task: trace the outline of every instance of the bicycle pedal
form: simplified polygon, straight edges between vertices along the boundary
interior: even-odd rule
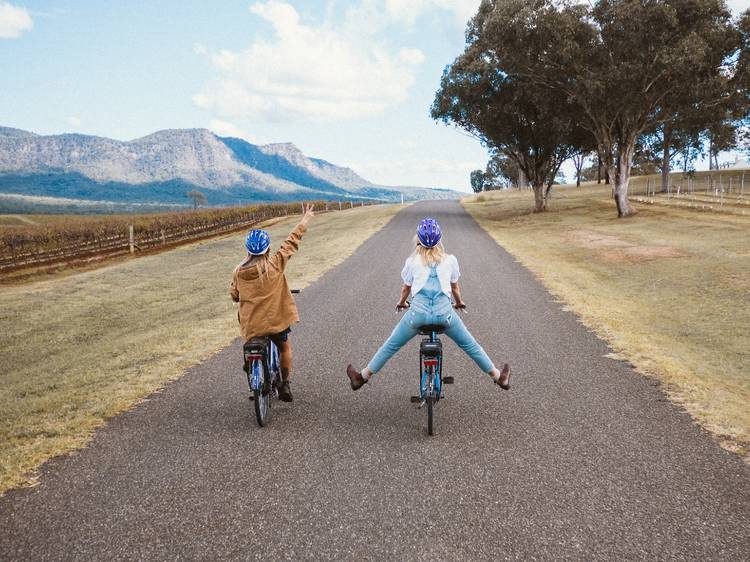
[[[443,377],[442,382],[444,384],[454,384],[454,377],[452,376],[445,376],[447,377]]]
[[[252,401],[250,402],[254,401],[254,396],[252,395],[249,396],[249,401]]]
[[[411,403],[420,403],[422,400],[420,396],[411,396],[410,399]]]

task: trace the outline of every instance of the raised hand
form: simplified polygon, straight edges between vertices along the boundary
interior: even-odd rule
[[[302,224],[307,225],[311,219],[315,216],[314,209],[314,205],[310,204],[306,204],[302,207],[304,208],[303,216],[300,222]]]

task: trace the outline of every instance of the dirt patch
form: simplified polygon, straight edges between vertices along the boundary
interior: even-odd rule
[[[722,278],[722,280],[724,283],[733,287],[750,291],[750,273],[738,273],[736,274],[727,275]]]
[[[624,247],[631,246],[631,244],[621,239],[614,236],[590,230],[576,230],[567,234],[566,238],[572,242],[582,247],[589,248]]]
[[[601,254],[601,259],[606,262],[629,263],[638,263],[667,258],[676,258],[685,257],[689,255],[673,247],[667,246],[629,246],[608,251]]]
[[[688,255],[673,247],[669,246],[635,245],[615,236],[591,230],[575,230],[565,235],[568,240],[581,247],[601,251],[596,255],[603,261],[613,263],[639,263],[658,259],[683,257]]]

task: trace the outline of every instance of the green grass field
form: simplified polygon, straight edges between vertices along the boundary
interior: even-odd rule
[[[243,232],[184,246],[159,254],[128,259],[96,269],[14,286],[0,287],[0,492],[34,480],[30,471],[49,458],[84,446],[107,418],[124,411],[217,350],[231,342],[238,333],[235,305],[229,299],[228,286],[233,268],[244,258]],[[361,208],[316,216],[288,270],[290,286],[303,288],[352,253],[363,241],[385,225],[400,207],[393,205]],[[275,244],[279,245],[297,221],[296,217],[279,221],[268,228]]]
[[[491,192],[464,200],[465,207],[495,239],[541,279],[543,283],[619,353],[641,371],[662,380],[671,398],[686,408],[701,425],[716,434],[725,447],[746,454],[750,445],[750,262],[750,215],[731,214],[670,204],[635,204],[639,212],[632,218],[618,220],[608,186],[556,187],[548,213],[532,214],[533,197],[530,191]]]

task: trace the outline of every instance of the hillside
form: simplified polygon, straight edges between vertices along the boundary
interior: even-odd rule
[[[74,134],[44,136],[16,129],[0,127],[0,193],[30,196],[64,198],[87,201],[184,205],[186,191],[200,189],[212,205],[235,204],[239,201],[273,201],[303,199],[374,199],[386,201],[399,201],[403,193],[405,200],[455,198],[458,194],[450,190],[404,187],[379,186],[357,175],[353,170],[307,156],[292,143],[254,145],[238,138],[220,137],[205,129],[184,129],[159,131],[141,138],[125,142],[102,137]]]

